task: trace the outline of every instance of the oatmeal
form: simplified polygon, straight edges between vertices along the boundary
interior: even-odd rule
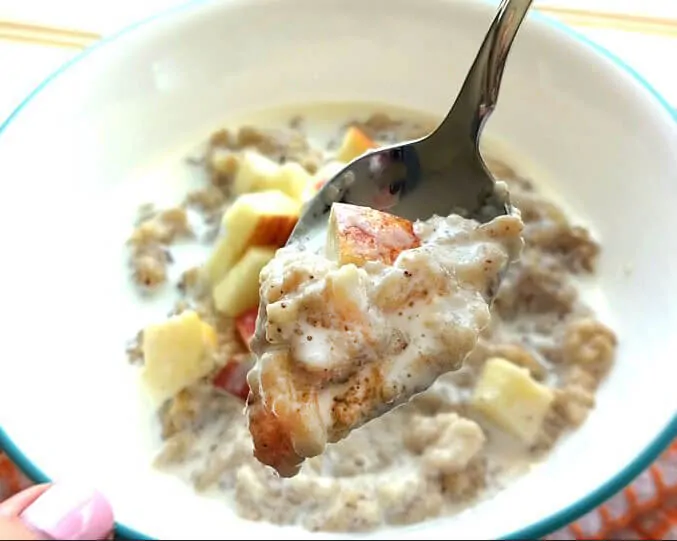
[[[207,227],[205,237],[189,223],[190,231],[160,222],[161,210],[147,209],[137,227],[150,223],[130,241],[131,275],[146,293],[166,281],[176,242],[207,242],[212,252],[200,268],[186,267],[176,285],[176,303],[167,319],[150,322],[127,347],[130,359],[136,362],[157,404],[163,448],[156,460],[156,466],[191,483],[197,490],[232,503],[240,515],[248,519],[300,525],[312,530],[356,532],[375,529],[384,524],[403,525],[457,512],[490,495],[543,459],[562,435],[581,426],[594,406],[597,388],[614,363],[617,336],[596,318],[578,288],[581,280],[592,280],[601,248],[586,228],[572,222],[559,206],[538,192],[538,184],[519,175],[520,164],[490,159],[488,164],[498,178],[506,182],[524,223],[522,257],[508,268],[490,311],[491,319],[460,370],[442,375],[428,389],[401,406],[366,424],[303,463],[295,478],[282,478],[256,459],[243,404],[249,390],[245,376],[253,364],[249,344],[254,332],[258,302],[258,275],[284,243],[305,202],[342,163],[377,145],[424,135],[436,122],[405,115],[377,114],[347,123],[336,120],[337,129],[321,143],[314,142],[311,118],[294,114],[288,125],[275,128],[235,127],[214,134],[201,163],[206,173],[205,188],[187,195],[179,210],[197,210]],[[415,225],[423,240],[434,238],[435,222]],[[387,265],[377,265],[385,273],[397,270],[397,253]],[[308,333],[314,340],[298,343],[304,347],[321,343],[318,335]],[[306,351],[304,355],[319,368],[323,360]],[[153,257],[137,269],[135,261],[145,253]],[[395,350],[404,343],[397,336],[390,344]],[[367,268],[354,261],[358,275]]]
[[[175,240],[192,236],[192,231],[185,210],[180,208],[157,211],[150,206],[144,204],[139,210],[137,226],[127,243],[131,246],[129,264],[132,269],[134,281],[141,290],[148,292],[156,289],[167,281],[167,266],[173,261],[168,248]]]
[[[262,320],[251,348],[259,360],[248,378],[252,391],[248,403],[248,417],[257,458],[286,477],[295,475],[304,459],[323,453],[326,444],[340,441],[356,428],[398,406],[428,387],[443,373],[459,368],[490,321],[489,304],[501,274],[520,252],[522,223],[518,215],[501,216],[484,225],[455,215],[444,218],[437,216],[417,224],[376,210],[336,203],[330,213],[328,239],[324,253],[316,253],[291,245],[281,249],[261,273]]]

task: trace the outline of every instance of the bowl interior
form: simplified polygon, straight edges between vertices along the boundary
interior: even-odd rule
[[[97,47],[46,84],[7,124],[0,136],[0,176],[4,181],[6,203],[0,216],[0,238],[8,256],[1,270],[7,321],[0,364],[0,425],[26,457],[51,477],[94,482],[112,499],[119,522],[153,538],[219,538],[225,535],[290,539],[327,537],[298,530],[242,521],[219,502],[197,496],[179,481],[150,469],[150,460],[159,443],[153,415],[139,391],[134,370],[124,362],[124,344],[136,330],[157,316],[158,306],[140,305],[127,283],[124,245],[136,207],[147,200],[176,202],[191,180],[177,173],[181,158],[199,141],[234,115],[271,106],[337,100],[386,102],[441,115],[448,108],[493,16],[493,6],[470,0],[321,0],[233,0],[195,3]],[[670,231],[677,230],[677,129],[659,101],[626,72],[573,37],[532,16],[520,32],[506,71],[499,107],[487,126],[487,135],[507,143],[517,162],[528,160],[528,169],[558,195],[579,219],[592,227],[605,246],[599,275],[605,295],[595,298],[596,307],[621,338],[617,365],[599,393],[596,410],[581,430],[561,443],[545,463],[495,497],[455,517],[390,531],[390,538],[500,538],[549,517],[580,500],[626,467],[671,421],[677,409],[675,347],[677,308],[670,293],[677,278],[677,258],[670,245]]]

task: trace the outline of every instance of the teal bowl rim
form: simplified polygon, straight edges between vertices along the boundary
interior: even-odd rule
[[[677,412],[672,419],[647,447],[616,475],[596,489],[575,503],[537,522],[512,533],[502,538],[508,540],[539,539],[569,524],[603,503],[626,486],[652,463],[669,445],[673,439],[677,438]],[[91,46],[57,69],[35,88],[14,110],[0,126],[0,136],[35,96],[45,89],[54,79],[78,62],[120,38],[151,23],[182,11],[205,3],[210,0],[191,0],[183,4],[156,14],[131,25]],[[677,122],[677,111],[637,72],[617,56],[566,25],[534,10],[532,15],[587,46],[615,64],[629,75],[655,98],[665,109],[667,113]],[[50,483],[50,478],[35,465],[16,445],[5,431],[0,426],[0,447],[28,478],[37,483]],[[133,540],[155,540],[123,524],[115,523],[117,538]]]

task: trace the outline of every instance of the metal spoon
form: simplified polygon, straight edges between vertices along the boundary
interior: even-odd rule
[[[484,223],[509,211],[509,201],[507,191],[498,189],[479,152],[479,139],[485,122],[496,106],[505,63],[516,34],[531,5],[533,0],[502,0],[495,18],[486,36],[453,106],[439,127],[426,137],[406,143],[389,146],[368,153],[354,160],[325,185],[307,205],[288,242],[308,248],[318,242],[323,243],[331,206],[335,201],[370,207],[392,213],[411,220],[426,219],[436,214],[442,216],[457,213]]]

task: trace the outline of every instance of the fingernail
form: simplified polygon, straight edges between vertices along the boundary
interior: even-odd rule
[[[26,525],[50,538],[67,541],[72,540],[95,540],[102,539],[113,529],[113,513],[110,505],[104,497],[96,491],[56,484],[42,495],[21,514],[21,519]]]

